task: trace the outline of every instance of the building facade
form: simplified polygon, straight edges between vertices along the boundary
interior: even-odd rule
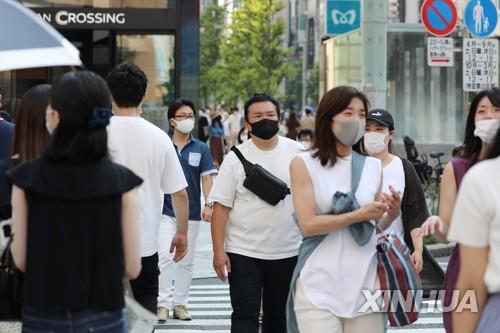
[[[362,24],[360,29],[338,36],[324,36],[321,54],[321,89],[322,93],[331,88],[343,84],[355,86],[368,94],[373,107],[385,107],[394,115],[397,126],[398,143],[406,135],[412,138],[421,145],[423,151],[441,151],[451,153],[450,147],[457,145],[463,140],[466,116],[468,112],[469,102],[473,95],[463,91],[462,52],[462,39],[469,36],[463,27],[462,14],[468,1],[464,0],[456,1],[459,17],[458,27],[450,36],[454,41],[453,49],[454,67],[430,67],[427,63],[427,38],[431,36],[425,29],[420,21],[420,10],[423,0],[362,0]],[[324,27],[325,8],[321,7],[321,15]]]
[[[165,128],[166,109],[170,101],[181,96],[198,102],[199,90],[199,0],[20,0],[22,4],[33,10],[41,18],[53,26],[79,49],[84,68],[91,70],[105,77],[111,68],[120,62],[127,61],[137,65],[148,75],[149,83],[143,107],[144,117]],[[26,90],[39,83],[50,82],[53,78],[70,69],[66,67],[51,67],[20,70],[8,72],[0,72],[0,81],[5,99],[10,110],[14,111],[19,99]]]

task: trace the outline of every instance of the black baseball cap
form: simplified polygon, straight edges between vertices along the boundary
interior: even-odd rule
[[[389,128],[390,131],[394,130],[394,120],[391,114],[387,111],[383,109],[372,109],[367,115],[366,120],[373,120],[379,123],[384,126]]]

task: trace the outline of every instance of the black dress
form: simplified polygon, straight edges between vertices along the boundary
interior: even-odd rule
[[[413,166],[408,160],[401,158],[405,175],[405,188],[402,199],[401,206],[401,214],[404,230],[405,241],[413,253],[414,250],[413,242],[411,236],[411,231],[421,226],[429,216],[424,192],[417,173]],[[423,297],[429,297],[431,291],[440,290],[444,279],[444,273],[438,262],[434,258],[425,246],[423,248],[423,268],[420,273],[423,289]]]
[[[24,304],[40,310],[75,310],[116,311],[124,306],[122,281],[124,272],[124,262],[121,221],[121,206],[122,194],[140,185],[142,180],[129,170],[106,159],[96,162],[83,164],[61,163],[44,157],[25,163],[8,172],[8,177],[11,182],[25,191],[28,207],[26,270],[24,289]]]

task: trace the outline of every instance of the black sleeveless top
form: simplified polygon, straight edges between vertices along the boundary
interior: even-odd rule
[[[121,204],[122,194],[142,184],[142,179],[126,168],[105,159],[93,163],[81,164],[61,163],[43,157],[23,164],[8,172],[8,177],[12,183],[25,191],[28,206],[26,271],[24,289],[24,304],[40,309],[59,309],[77,310],[90,309],[98,311],[116,311],[124,306],[122,281],[124,273],[124,261],[121,222]]]

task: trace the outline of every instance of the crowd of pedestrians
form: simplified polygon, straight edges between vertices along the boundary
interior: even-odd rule
[[[377,244],[380,235],[394,235],[409,247],[411,265],[422,279],[424,294],[444,283],[444,306],[450,305],[455,289],[461,298],[474,289],[479,311],[443,312],[446,332],[493,332],[500,324],[500,238],[500,89],[496,88],[477,93],[470,106],[461,153],[446,166],[441,182],[439,215],[430,217],[423,188],[412,163],[394,154],[393,145],[398,129],[391,112],[381,109],[371,110],[367,96],[353,87],[336,87],[324,94],[315,113],[307,107],[303,116],[282,112],[278,101],[268,94],[255,94],[245,101],[243,109],[222,107],[219,112],[206,108],[200,111],[190,100],[178,99],[169,104],[167,117],[170,130],[168,134],[141,117],[148,80],[141,68],[125,62],[112,69],[105,80],[90,71],[66,72],[52,83],[35,86],[22,95],[14,125],[0,117],[0,210],[3,229],[13,240],[10,247],[17,268],[23,272],[23,332],[126,332],[124,293],[128,283],[134,298],[162,322],[171,319],[192,320],[188,305],[198,233],[202,221],[211,223],[214,271],[221,280],[228,281],[232,308],[231,331],[235,333],[261,333],[386,332],[387,316],[371,308],[362,312],[366,291],[374,293],[381,288],[378,271]],[[446,277],[425,247],[423,237],[433,234],[440,242],[454,241],[458,244],[450,260]]]

